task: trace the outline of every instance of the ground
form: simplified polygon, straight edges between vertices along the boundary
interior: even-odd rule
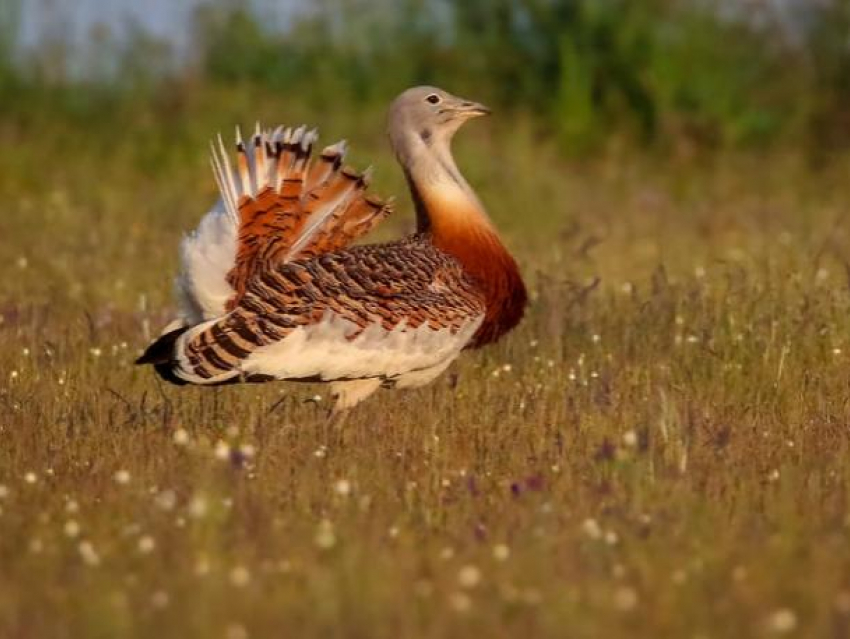
[[[208,389],[168,387],[132,361],[169,318],[177,242],[209,205],[213,191],[200,132],[175,155],[159,156],[132,142],[87,146],[81,134],[72,159],[66,138],[22,147],[0,160],[3,199],[0,238],[0,637],[672,637],[845,636],[850,633],[849,390],[847,167],[814,168],[784,152],[702,160],[685,155],[662,159],[612,151],[599,161],[564,161],[519,125],[509,142],[482,127],[459,143],[459,161],[517,255],[533,296],[522,326],[495,347],[465,354],[444,376],[422,391],[378,393],[336,429],[326,420],[327,388],[274,384]],[[404,196],[404,184],[387,151],[377,145],[358,154],[377,163],[380,191]],[[413,218],[404,198],[378,239],[406,232]]]

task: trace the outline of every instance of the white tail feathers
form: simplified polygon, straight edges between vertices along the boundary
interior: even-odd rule
[[[236,127],[236,168],[232,167],[226,147],[220,134],[215,142],[211,143],[211,165],[227,214],[237,224],[239,219],[239,207],[243,198],[254,198],[267,187],[280,191],[287,177],[304,173],[307,169],[313,145],[318,137],[316,129],[309,130],[303,125],[295,129],[279,127],[273,130],[262,130],[257,122],[254,134],[248,144],[244,140],[240,128]],[[345,143],[339,143],[327,149],[335,148],[340,158],[345,154]]]

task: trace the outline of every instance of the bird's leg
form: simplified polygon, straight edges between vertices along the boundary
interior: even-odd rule
[[[333,420],[342,414],[347,414],[348,410],[352,408],[365,399],[379,388],[381,384],[381,378],[366,378],[362,379],[331,382],[331,394],[335,401],[335,404],[331,412],[330,416]]]
[[[334,431],[341,430],[347,420],[350,413],[350,409],[340,409],[336,406],[328,410],[326,423],[328,428],[329,433]]]
[[[339,381],[331,383],[331,395],[335,402],[334,406],[328,411],[326,426],[328,439],[338,439],[338,443],[342,444],[343,426],[347,421],[352,408],[362,401],[380,387],[382,381],[378,378],[368,378],[366,379]]]

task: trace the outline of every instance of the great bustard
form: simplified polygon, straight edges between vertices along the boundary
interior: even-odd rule
[[[389,138],[408,181],[417,216],[417,233],[387,244],[349,246],[391,213],[391,205],[366,193],[369,177],[344,166],[345,142],[327,147],[311,162],[316,132],[301,128],[258,131],[247,144],[238,133],[234,168],[220,138],[213,146],[212,166],[222,197],[181,245],[182,270],[177,279],[179,314],[136,363],[153,365],[164,379],[179,384],[214,384],[276,380],[330,382],[338,410],[352,407],[382,386],[404,388],[426,385],[444,371],[462,350],[492,343],[520,322],[528,296],[515,261],[504,246],[476,194],[458,170],[449,147],[454,134],[465,121],[490,112],[485,107],[432,87],[415,87],[399,95],[389,111]]]

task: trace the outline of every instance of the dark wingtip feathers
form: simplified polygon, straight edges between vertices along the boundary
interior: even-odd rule
[[[173,353],[176,340],[189,328],[187,327],[180,327],[162,335],[149,345],[145,351],[135,362],[136,365],[152,365],[170,362],[173,360]]]
[[[181,327],[164,334],[154,341],[135,362],[136,365],[153,365],[157,373],[165,380],[176,385],[186,385],[186,381],[178,377],[174,372],[174,350],[177,339],[190,327]]]

